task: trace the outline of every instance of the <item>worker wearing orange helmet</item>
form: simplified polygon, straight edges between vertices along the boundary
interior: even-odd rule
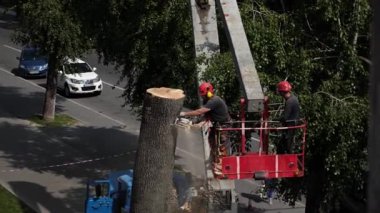
[[[285,104],[283,113],[280,119],[284,126],[295,126],[298,124],[300,117],[300,108],[298,99],[295,95],[291,93],[292,86],[291,85],[288,81],[282,81],[277,84],[277,92],[282,96],[285,101]],[[280,148],[278,150],[279,153],[290,153],[292,152],[294,143],[293,144],[294,137],[294,133],[295,135],[294,129],[289,129],[282,135],[282,140],[280,144]]]
[[[206,115],[207,118],[215,125],[215,124],[219,124],[230,121],[230,116],[228,112],[228,108],[226,104],[223,99],[218,96],[214,94],[214,88],[212,84],[208,82],[203,82],[199,87],[199,93],[203,100],[203,106],[196,110],[184,112],[180,112],[180,116],[195,116]]]

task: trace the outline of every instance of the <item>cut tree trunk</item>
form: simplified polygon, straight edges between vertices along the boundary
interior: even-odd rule
[[[178,201],[178,197],[176,189],[174,185],[172,183],[169,189],[167,199],[165,203],[165,213],[178,213],[179,208]]]
[[[134,174],[132,194],[132,203],[131,212],[136,213],[149,212],[162,213],[166,213],[166,202],[171,189],[174,164],[174,159],[177,134],[177,130],[174,123],[182,107],[185,95],[182,90],[167,88],[152,88],[148,90],[144,101],[140,131],[139,144],[134,170]]]
[[[50,121],[54,120],[55,116],[56,93],[57,91],[57,77],[58,59],[54,56],[56,55],[50,55],[49,58],[49,66],[47,76],[46,85],[46,89],[42,115],[44,120],[48,120]]]

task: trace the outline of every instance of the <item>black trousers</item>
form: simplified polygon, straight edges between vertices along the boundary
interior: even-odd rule
[[[285,130],[282,132],[280,142],[279,142],[277,150],[278,154],[290,154],[294,152],[295,148],[295,141],[296,129],[292,128],[294,129],[289,129]],[[293,121],[292,122],[288,122],[283,125],[287,127],[297,126],[299,122]]]

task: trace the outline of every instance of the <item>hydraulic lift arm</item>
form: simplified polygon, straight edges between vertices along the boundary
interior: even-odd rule
[[[217,0],[218,7],[222,13],[224,18],[223,19],[224,25],[229,43],[230,49],[232,52],[240,83],[246,99],[248,102],[248,106],[247,110],[250,112],[261,112],[263,109],[264,96],[257,71],[255,65],[250,49],[249,45],[243,25],[241,18],[239,9],[236,0]]]
[[[263,109],[263,101],[264,97],[258,74],[255,65],[250,49],[249,45],[242,22],[239,9],[236,0],[216,0],[218,7],[223,15],[223,21],[229,43],[229,46],[232,53],[236,69],[242,90],[248,103],[248,112],[261,112]],[[215,53],[219,52],[219,42],[216,17],[215,4],[215,0],[191,0],[195,49],[196,56],[203,55],[209,58]],[[202,63],[198,67],[199,79],[206,67]]]

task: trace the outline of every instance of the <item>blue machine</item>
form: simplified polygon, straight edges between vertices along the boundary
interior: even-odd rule
[[[131,198],[132,192],[133,170],[127,170],[125,171],[121,171],[115,172],[110,174],[108,179],[98,180],[92,180],[87,183],[87,195],[85,205],[85,213],[130,213]]]

